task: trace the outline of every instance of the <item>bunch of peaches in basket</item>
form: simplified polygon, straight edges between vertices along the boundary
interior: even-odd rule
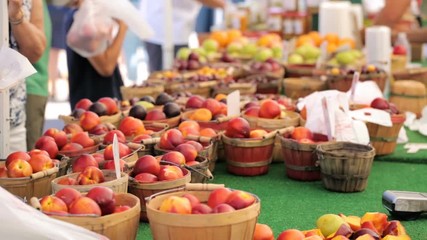
[[[37,149],[33,149],[28,152],[18,151],[10,153],[7,157],[5,162],[3,166],[0,166],[0,178],[17,178],[28,177],[35,173],[53,168],[60,161],[56,159],[52,159],[47,151]]]
[[[266,130],[262,129],[251,129],[250,126],[249,122],[245,119],[241,117],[237,117],[230,120],[224,133],[226,137],[233,138],[245,138],[260,139],[264,137],[268,132]]]

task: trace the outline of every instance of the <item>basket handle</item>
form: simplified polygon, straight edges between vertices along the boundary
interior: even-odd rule
[[[160,138],[158,137],[154,138],[148,139],[144,139],[140,142],[144,145],[146,145],[155,144],[160,142]]]
[[[209,143],[211,142],[213,138],[205,136],[188,135],[187,135],[186,138],[186,139],[191,140],[197,141],[203,143]]]
[[[75,121],[79,120],[71,116],[67,115],[59,115],[58,118],[64,121],[65,123],[65,121],[69,121],[70,116],[71,117],[71,121]]]
[[[294,127],[292,126],[284,128],[283,128],[272,131],[263,136],[263,139],[268,139],[273,137],[277,134],[283,135],[283,134],[292,132],[294,131]]]
[[[155,123],[146,124],[146,127],[150,127],[159,128],[165,129],[169,128],[169,124],[165,123],[157,122],[153,122]]]
[[[60,170],[59,169],[58,167],[55,167],[45,170],[35,173],[34,172],[31,176],[31,178],[35,180],[38,179],[42,178],[43,177],[48,176],[54,173],[56,173]]]
[[[216,120],[217,123],[222,123],[232,119],[241,116],[239,115],[230,115],[232,116],[221,117],[217,119]]]
[[[209,169],[207,169],[207,173],[206,174],[190,166],[186,165],[184,165],[185,167],[186,168],[192,171],[196,172],[201,175],[209,179],[209,180],[213,180],[213,176]]]
[[[36,197],[31,197],[30,200],[30,205],[34,208],[38,210],[41,210],[41,205],[38,198]]]
[[[204,82],[200,82],[198,85],[198,87],[212,87],[216,85],[217,83],[217,81],[208,81]]]
[[[132,161],[134,162],[127,162],[124,164],[124,168],[126,169],[130,169],[134,167],[136,162],[137,161]]]
[[[128,147],[129,147],[133,150],[136,151],[140,151],[145,149],[145,145],[139,143],[129,142],[127,143]]]

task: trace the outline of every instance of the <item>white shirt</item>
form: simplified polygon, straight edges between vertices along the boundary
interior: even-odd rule
[[[195,30],[196,18],[202,6],[202,4],[196,0],[142,0],[141,3],[140,8],[142,16],[154,30],[154,36],[146,40],[149,42],[162,45],[166,39],[165,28],[166,25],[165,20],[165,7],[166,1],[171,1],[172,5],[173,23],[172,22],[173,29],[167,31],[172,31],[172,41],[174,45],[184,45],[188,44],[188,40],[191,33]]]

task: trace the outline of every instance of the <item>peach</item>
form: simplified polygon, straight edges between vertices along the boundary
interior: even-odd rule
[[[31,176],[31,175],[33,172],[32,168],[29,162],[21,159],[16,159],[12,161],[11,161],[7,167],[7,174],[9,178],[14,178],[27,177]]]
[[[272,230],[268,225],[264,224],[256,223],[253,239],[254,240],[274,240],[274,234]]]
[[[190,201],[187,198],[175,196],[170,196],[162,201],[159,210],[163,212],[175,213],[184,214],[191,214],[192,210]]]
[[[216,131],[214,129],[210,128],[204,128],[202,129],[201,129],[199,133],[201,135],[199,136],[210,137],[216,137],[218,135]]]
[[[152,183],[158,181],[158,180],[157,176],[150,173],[146,173],[145,172],[137,174],[134,178],[137,182],[142,183]]]
[[[379,234],[383,234],[382,233],[387,226],[388,222],[388,217],[385,213],[375,212],[368,212],[364,214],[361,219],[361,224],[363,225],[364,222],[371,221],[373,224],[376,230]]]
[[[28,152],[28,153],[30,157],[30,158],[36,155],[40,154],[44,155],[49,156],[49,153],[44,150],[37,149],[33,149]]]
[[[101,210],[102,215],[107,215],[113,213],[115,209],[115,204],[116,200],[115,199],[115,195],[112,189],[104,186],[96,186],[92,188],[91,188],[87,194],[86,193],[86,197],[88,197],[94,200],[99,206]]]
[[[7,178],[8,177],[7,174],[7,170],[6,166],[2,166],[1,168],[0,166],[0,178]]]
[[[70,142],[74,143],[78,143],[79,144],[84,148],[90,147],[95,145],[95,141],[91,138],[89,137],[88,132],[79,132],[71,136]]]
[[[95,113],[91,111],[86,111],[80,116],[79,120],[80,126],[84,129],[82,130],[88,131],[95,127],[97,125],[101,123],[100,117]]]
[[[228,137],[233,138],[248,138],[250,133],[250,127],[249,123],[246,119],[239,117],[235,118],[234,118],[229,121],[227,127],[225,131],[225,135]]]
[[[208,206],[208,205],[204,203],[201,203],[197,205],[192,208],[192,214],[207,214],[212,213],[212,208]]]
[[[132,150],[126,144],[122,143],[119,142],[118,145],[119,153],[119,157],[122,158],[132,153]],[[104,149],[104,159],[107,160],[112,160],[113,158],[113,146],[114,145],[110,144]]]
[[[185,128],[181,128],[180,130],[183,136],[183,137],[192,136],[190,135],[195,136],[199,136],[200,134],[199,130],[196,129],[191,127],[183,127]]]
[[[116,134],[118,142],[123,143],[127,142],[126,141],[126,138],[122,131],[118,130],[110,130],[104,137],[103,144],[111,144],[113,143],[114,135]]]
[[[116,101],[113,98],[109,97],[103,97],[99,99],[98,98],[98,102],[103,103],[106,107],[107,111],[107,115],[112,115],[118,112],[118,105]]]
[[[347,238],[348,238],[352,235],[353,231],[350,227],[349,225],[345,224],[341,224],[341,226],[333,233],[326,237],[329,239],[329,238],[333,238],[339,236],[343,236]]]
[[[194,166],[200,164],[200,162],[196,161],[188,161],[190,162],[186,162],[185,165],[188,166]]]
[[[136,136],[135,136],[132,140],[131,142],[136,143],[140,143],[145,139],[151,139],[152,137],[148,134],[140,134]],[[146,130],[149,131],[151,130]]]
[[[198,131],[200,130],[200,127],[199,123],[193,120],[186,120],[184,121],[179,124],[178,128],[182,133],[183,128],[185,128],[189,127]]]
[[[258,106],[255,106],[251,107],[247,108],[249,109],[244,110],[243,114],[247,116],[256,117],[260,116],[259,115],[259,113],[260,107]]]
[[[178,151],[172,151],[165,153],[161,158],[162,161],[166,161],[169,162],[174,163],[180,166],[184,165],[186,163],[186,159],[183,153],[182,153]]]
[[[304,238],[304,240],[324,240],[324,238],[317,235],[314,235]],[[336,238],[340,237],[339,240],[342,236],[344,238],[341,240],[347,240],[349,239],[340,235],[336,236],[338,237],[333,237]]]
[[[54,158],[57,156],[59,149],[58,151],[58,147],[53,137],[47,136],[42,136],[36,141],[35,146],[35,148],[38,149],[44,150],[49,153],[50,158]]]
[[[221,105],[219,101],[212,98],[209,98],[205,100],[202,105],[202,108],[205,108],[209,110],[212,114],[213,115],[219,114],[221,111]]]
[[[291,136],[292,139],[299,141],[302,139],[308,139],[313,140],[313,135],[311,131],[308,128],[304,127],[303,127],[299,126],[301,127],[296,127],[292,133]]]
[[[200,204],[200,200],[194,195],[190,193],[185,193],[185,194],[181,196],[185,198],[186,198],[190,201],[192,208],[193,208],[198,205]]]
[[[226,202],[228,198],[232,191],[228,188],[220,188],[212,191],[209,195],[207,203],[211,208],[213,208],[218,205]]]
[[[340,217],[343,218],[346,223],[350,226],[353,231],[356,231],[360,229],[361,227],[361,218],[358,216],[346,216],[342,214],[339,214]]]
[[[76,185],[76,179],[68,177],[64,177],[60,178],[57,182],[57,184],[64,185]]]
[[[83,146],[77,143],[70,143],[72,142],[65,144],[61,149],[60,151],[78,151],[83,149]]]
[[[225,203],[222,203],[212,208],[212,213],[219,213],[232,212],[236,210],[231,206],[230,205]]]
[[[6,159],[5,164],[6,168],[10,163],[10,162],[16,159],[21,159],[27,161],[30,159],[30,155],[28,153],[21,151],[17,151],[9,154]]]
[[[145,120],[150,121],[158,120],[162,120],[167,118],[165,113],[162,110],[158,109],[153,109],[149,111],[148,111],[146,116],[145,119]]]
[[[172,150],[176,148],[175,147],[184,142],[184,138],[181,132],[177,129],[170,129],[161,135],[159,143],[159,147],[162,149],[168,150]]]
[[[205,100],[206,99],[198,95],[193,95],[189,97],[186,103],[185,108],[195,108],[193,109],[201,108]]]
[[[100,163],[105,161],[104,156],[104,154],[99,152],[96,152],[91,154],[94,159],[98,162],[99,165]]]
[[[263,138],[263,135],[264,137],[267,133],[267,131],[262,129],[254,129],[256,130],[251,130],[249,136],[250,138],[259,139]]]
[[[320,230],[321,229],[316,228],[314,229],[303,231],[302,232],[304,233],[305,237],[309,237],[314,235],[321,236],[323,240],[323,236]]]
[[[63,131],[67,134],[72,134],[72,135],[79,132],[83,132],[84,131],[82,127],[79,125],[75,123],[70,123],[66,124],[63,128]]]
[[[295,229],[287,229],[289,230],[282,231],[279,235],[277,239],[278,240],[303,240],[305,237],[303,233],[299,230]]]
[[[191,140],[184,142],[187,144],[193,145],[191,146],[195,147],[196,151],[199,152],[203,150],[203,145],[201,143]]]
[[[225,203],[229,204],[231,206],[237,210],[240,209],[245,208],[251,205],[256,201],[255,197],[251,194],[247,192],[239,190],[235,190],[230,193]]]
[[[179,145],[175,148],[175,151],[177,151],[183,154],[185,158],[185,161],[188,162],[195,161],[196,158],[198,154],[197,150],[193,145],[185,143],[183,143]]]
[[[87,166],[82,172],[81,171],[77,177],[76,182],[80,185],[87,185],[96,184],[104,182],[104,175],[102,171],[97,167],[93,166]]]
[[[189,119],[191,120],[200,121],[204,121],[204,122],[212,120],[212,117],[213,115],[209,109],[203,108],[199,108],[190,114]]]
[[[66,213],[68,212],[68,208],[65,202],[61,199],[60,198],[53,195],[47,195],[49,196],[44,196],[40,201],[41,210],[44,212],[57,213]]]
[[[268,118],[270,119],[279,118],[281,114],[281,110],[280,106],[277,102],[273,100],[267,99],[261,103],[259,111],[259,117],[262,118]]]
[[[69,209],[69,213],[71,214],[88,215],[101,216],[102,213],[100,208],[98,204],[92,199],[88,197],[80,197],[71,203],[71,205]]]
[[[387,226],[384,230],[383,232],[383,236],[390,235],[398,236],[402,235],[406,235],[406,231],[401,222],[396,220],[393,220],[389,222]]]
[[[141,132],[146,130],[145,129],[143,122],[139,119],[129,116],[126,117],[121,120],[123,121],[121,121],[118,129],[123,132],[124,135],[126,136],[130,136],[139,135],[137,134]]]
[[[146,155],[141,157],[136,161],[136,162],[134,166],[133,173],[134,176],[138,175],[140,173],[150,173],[157,176],[159,174],[160,170],[160,165],[159,160],[150,155]]]
[[[67,142],[68,141],[66,133],[64,131],[54,128],[50,128],[46,130],[43,135],[52,137],[55,141],[55,142],[59,149],[63,147]]]
[[[103,166],[103,169],[110,170],[115,170],[115,165],[114,160],[109,160],[105,161],[105,162]],[[119,162],[120,167],[119,168],[121,172],[122,170],[123,172],[124,168],[126,162],[124,160],[120,159],[120,164]]]
[[[102,135],[106,134],[109,130],[106,124],[105,123],[101,123],[99,124],[98,124],[88,131],[90,133],[88,134],[98,135]]]
[[[183,171],[179,167],[171,165],[161,165],[160,170],[158,176],[158,180],[161,181],[168,181],[178,179],[183,177],[184,176]]]
[[[361,229],[354,232],[352,236],[352,239],[363,240],[373,240],[380,239],[380,236],[374,231],[370,229],[366,228],[361,228]]]
[[[54,167],[54,164],[51,158],[50,157],[43,154],[35,154],[37,155],[33,155],[28,162],[31,165],[33,172],[34,173],[49,169]]]
[[[78,101],[74,107],[74,109],[80,108],[86,110],[90,109],[89,108],[93,103],[90,99],[86,98],[83,98]]]
[[[374,223],[371,221],[366,221],[362,223],[361,224],[361,229],[369,229],[379,235],[380,235],[380,234],[376,228],[375,227]]]
[[[131,207],[126,205],[118,205],[120,206],[115,206],[115,209],[113,213],[118,213],[126,211],[130,209],[131,209]]]
[[[61,199],[67,206],[69,208],[72,202],[77,199],[81,197],[82,195],[80,192],[73,188],[61,188],[57,193],[56,191],[55,196]]]
[[[72,173],[81,172],[86,168],[90,166],[99,167],[99,165],[98,163],[92,155],[88,154],[83,154],[78,157],[77,158],[72,165]]]

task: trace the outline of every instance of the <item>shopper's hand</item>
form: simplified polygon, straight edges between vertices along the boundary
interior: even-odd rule
[[[8,0],[8,11],[9,19],[13,21],[15,21],[21,19],[22,19],[23,15],[22,9],[23,1],[24,0]]]

